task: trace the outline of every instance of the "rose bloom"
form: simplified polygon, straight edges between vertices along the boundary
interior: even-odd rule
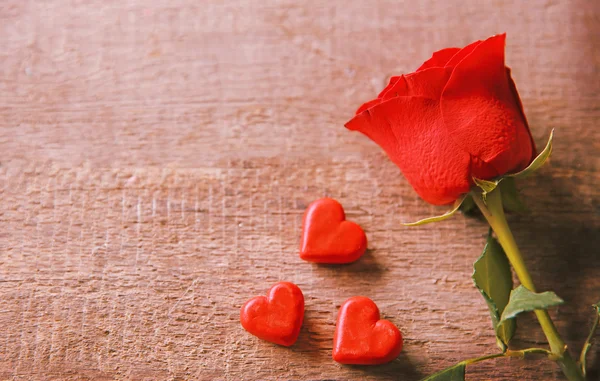
[[[345,124],[348,129],[360,131],[384,149],[390,158],[395,163],[418,194],[427,202],[438,205],[450,203],[469,191],[475,178],[488,180],[509,173],[514,173],[526,168],[536,155],[536,151],[517,90],[504,61],[505,34],[500,34],[483,41],[477,41],[463,48],[449,48],[438,51],[413,73],[392,77],[388,85],[376,98],[362,105],[351,120]]]

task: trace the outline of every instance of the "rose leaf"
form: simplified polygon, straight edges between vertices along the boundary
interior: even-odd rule
[[[455,214],[459,209],[465,199],[467,195],[465,194],[455,201],[452,209],[444,214],[439,216],[429,217],[415,222],[409,223],[402,223],[402,225],[407,226],[416,226],[434,222],[442,221],[449,218]]]
[[[500,322],[513,318],[520,313],[525,312],[542,309],[546,309],[550,307],[562,304],[564,301],[553,292],[534,293],[521,285],[511,292],[509,301],[501,315]]]
[[[476,186],[477,185],[482,191],[482,197],[484,201],[485,202],[487,194],[491,192],[502,182],[503,178],[500,178],[494,181],[492,181],[480,179],[473,177],[473,180]]]
[[[497,343],[501,350],[505,353],[508,344],[514,334],[516,327],[515,319],[509,319],[500,323],[500,318],[508,302],[513,285],[512,276],[508,260],[502,248],[495,238],[492,235],[490,230],[483,252],[474,264],[474,271],[472,277],[475,284],[487,303],[489,309],[493,327],[497,337]]]
[[[527,176],[534,172],[544,165],[550,156],[552,151],[552,142],[553,138],[554,130],[552,130],[548,141],[543,151],[532,161],[528,167],[521,171],[515,174],[507,175],[507,177],[512,177],[519,178]]]
[[[465,370],[466,366],[463,362],[453,366],[428,377],[422,380],[423,381],[465,381]]]

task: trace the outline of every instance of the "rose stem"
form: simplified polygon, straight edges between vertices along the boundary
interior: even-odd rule
[[[522,285],[533,292],[536,292],[532,279],[506,220],[503,208],[500,189],[497,186],[493,191],[487,194],[485,204],[480,194],[473,193],[473,199],[496,234],[499,242],[503,248],[519,279]],[[546,310],[535,310],[535,314],[548,341],[552,352],[568,380],[577,381],[586,380],[579,367],[570,355],[566,348],[565,344]]]

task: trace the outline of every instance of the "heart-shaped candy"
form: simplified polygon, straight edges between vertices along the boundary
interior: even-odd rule
[[[341,204],[335,200],[328,198],[322,198],[311,203],[304,214],[300,253],[302,259],[310,262],[336,264],[349,263],[357,260],[366,252],[367,242],[366,235],[360,226],[353,222],[346,221],[344,210]]]
[[[245,303],[241,309],[240,321],[245,330],[254,335],[264,340],[285,346],[291,346],[297,340],[303,320],[304,314],[304,298],[302,292],[295,284],[287,282],[278,282],[269,291],[267,296],[259,296],[251,299]]]
[[[397,327],[389,321],[380,319],[379,309],[373,301],[366,297],[358,296],[349,299],[341,306],[334,335],[333,352],[332,357],[337,363],[348,364],[369,365],[386,363],[396,358],[402,350],[403,342],[401,333]]]

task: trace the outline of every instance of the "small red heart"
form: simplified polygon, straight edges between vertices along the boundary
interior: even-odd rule
[[[365,297],[357,296],[349,299],[341,306],[334,335],[333,352],[332,358],[337,362],[344,364],[372,365],[386,363],[396,358],[402,350],[403,343],[402,334],[394,324],[386,320],[380,320],[379,309],[373,301]]]
[[[240,321],[245,330],[254,335],[264,340],[285,346],[290,346],[294,344],[298,337],[303,320],[304,314],[304,298],[302,292],[295,284],[287,282],[278,282],[268,292],[267,297],[263,296],[259,296],[251,299],[244,304],[241,309]]]
[[[308,207],[304,215],[300,254],[301,259],[312,262],[335,264],[349,263],[357,260],[366,252],[367,242],[366,235],[360,226],[354,222],[346,221],[344,210],[341,204],[335,200],[328,198],[324,198],[312,202]]]

